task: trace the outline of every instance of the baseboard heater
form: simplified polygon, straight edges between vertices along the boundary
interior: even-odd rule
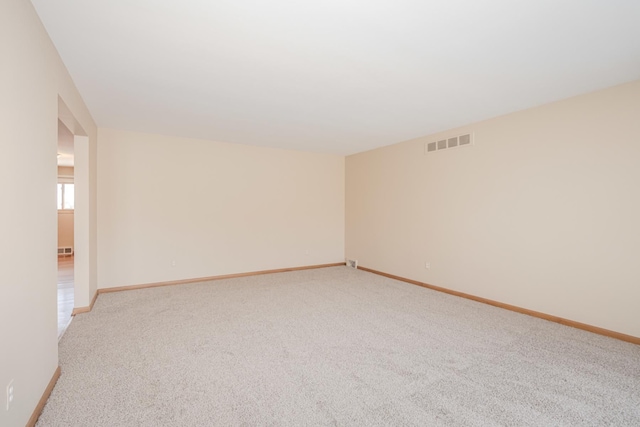
[[[73,248],[71,247],[58,247],[58,256],[74,255],[73,254]]]

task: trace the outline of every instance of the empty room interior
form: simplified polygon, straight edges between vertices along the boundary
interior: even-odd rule
[[[633,1],[363,1],[91,1],[1,0],[0,5],[0,142],[4,153],[0,301],[0,426],[413,425],[417,426],[588,425],[640,426],[640,3]]]

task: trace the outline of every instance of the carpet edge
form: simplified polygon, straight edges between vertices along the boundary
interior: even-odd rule
[[[188,279],[184,279],[171,281],[157,282],[135,285],[106,288],[101,288],[97,290],[97,294],[116,292],[165,286],[186,284],[198,282],[219,280],[269,274],[313,269],[344,266],[346,262],[340,262],[338,263],[334,263],[295,267],[248,272],[204,277]]]
[[[445,288],[391,274],[364,267],[359,266],[358,269],[375,274],[394,279],[436,291],[460,297],[493,306],[522,314],[527,315],[589,332],[605,336],[638,345],[640,345],[640,338],[630,335],[587,324],[556,316],[489,299]]]
[[[44,391],[29,420],[26,425],[26,427],[33,427],[36,423],[44,408],[46,404],[48,399],[52,392],[61,374],[61,368],[62,367],[58,366],[55,371],[50,381]]]

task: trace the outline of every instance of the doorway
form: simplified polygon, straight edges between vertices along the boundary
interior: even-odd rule
[[[74,236],[75,210],[74,158],[74,134],[58,119],[58,138],[57,161],[58,172],[57,191],[58,235],[58,269],[57,292],[58,316],[58,338],[60,338],[71,321],[74,305],[74,270],[75,240]]]

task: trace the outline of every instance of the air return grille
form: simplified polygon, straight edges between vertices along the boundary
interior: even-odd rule
[[[426,143],[425,146],[425,154],[433,153],[433,152],[473,145],[473,135],[470,133],[445,139]]]

